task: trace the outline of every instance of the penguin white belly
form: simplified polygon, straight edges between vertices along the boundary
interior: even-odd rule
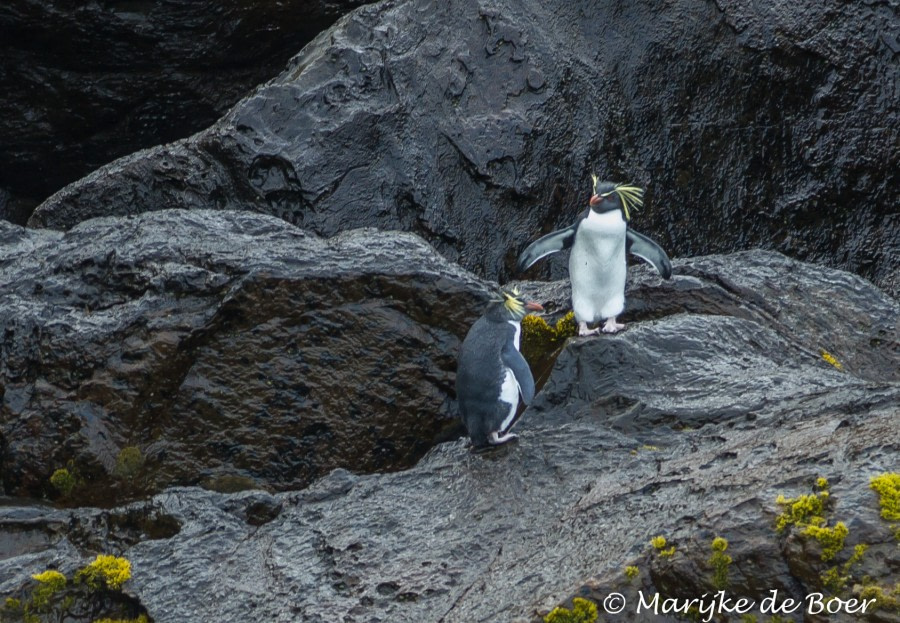
[[[571,281],[573,310],[577,321],[591,323],[619,315],[624,310],[624,290],[626,274],[625,245],[626,224],[618,210],[600,214],[592,212],[579,224],[569,258],[569,272]]]
[[[502,423],[498,432],[507,430],[513,421],[518,407],[519,391],[519,386],[511,369],[505,368],[505,376],[501,388],[499,399],[511,405],[507,414]]]
[[[505,431],[511,426],[517,410],[519,395],[519,386],[514,374],[510,368],[504,366],[505,374],[498,399],[511,405],[507,415],[504,419],[500,427],[499,431]],[[516,330],[513,340],[516,349],[519,349],[521,330],[521,324],[513,321],[508,321]]]

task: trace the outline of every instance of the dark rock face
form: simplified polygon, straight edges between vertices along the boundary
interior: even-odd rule
[[[869,574],[882,583],[896,577],[896,545],[890,524],[879,517],[878,498],[868,487],[869,477],[894,469],[900,446],[900,382],[885,360],[897,361],[897,344],[871,345],[882,323],[895,324],[900,316],[897,303],[859,278],[788,260],[772,253],[755,252],[677,262],[675,278],[665,286],[650,283],[651,276],[637,274],[629,296],[647,320],[632,318],[629,329],[616,336],[570,340],[537,402],[522,418],[520,441],[488,454],[472,454],[463,440],[438,445],[417,466],[400,473],[359,476],[338,469],[303,491],[272,495],[254,491],[229,496],[196,489],[173,489],[140,505],[112,511],[112,517],[155,517],[164,527],[153,535],[115,529],[135,522],[99,520],[100,512],[84,508],[70,513],[73,527],[100,525],[99,537],[86,544],[77,529],[65,530],[59,510],[0,508],[0,540],[9,553],[0,563],[0,589],[11,591],[51,563],[74,567],[91,551],[114,548],[132,560],[137,571],[129,589],[156,620],[391,621],[530,621],[577,591],[592,597],[619,586],[624,565],[638,563],[641,574],[630,587],[696,597],[710,590],[709,545],[714,535],[729,539],[731,592],[761,599],[771,588],[796,599],[818,588],[825,568],[816,541],[774,531],[777,496],[808,493],[818,476],[829,479],[833,504],[828,520],[844,520],[850,532],[834,564],[844,564],[857,543],[871,546],[853,574]],[[650,550],[649,539],[663,533],[678,551],[666,562]],[[844,371],[824,362],[816,349],[833,341]],[[781,293],[775,302],[752,290],[763,281]],[[32,540],[15,541],[27,513]],[[632,603],[617,619],[642,622]],[[866,318],[834,336],[844,318]],[[825,298],[847,308],[821,310]],[[674,310],[677,301],[690,301],[695,308]]]
[[[8,0],[0,6],[0,128],[0,187],[23,204],[15,212],[5,213],[0,207],[0,217],[24,223],[33,207],[55,191],[116,158],[145,147],[179,139],[209,126],[246,92],[279,71],[288,58],[342,14],[361,4],[361,0],[288,0],[284,2],[252,2],[189,0],[110,1],[87,3],[33,0]]]
[[[359,230],[323,241],[273,217],[244,213],[168,211],[131,218],[97,219],[66,232],[34,231],[7,224],[0,231],[0,271],[2,343],[0,353],[2,482],[6,494],[38,495],[49,490],[48,477],[70,461],[86,485],[73,499],[107,503],[122,491],[114,477],[117,455],[124,447],[137,446],[146,460],[134,486],[151,491],[175,483],[231,488],[252,484],[280,489],[302,487],[337,466],[367,471],[409,466],[456,424],[449,420],[457,347],[473,318],[481,313],[488,286],[442,258],[416,235]]]
[[[891,97],[898,87],[894,5],[811,0],[755,4],[739,1],[643,2],[605,9],[592,2],[501,1],[488,5],[472,0],[441,3],[413,0],[364,6],[300,52],[284,72],[244,100],[210,129],[187,140],[129,156],[71,186],[41,205],[31,224],[63,229],[93,215],[134,213],[173,207],[251,209],[273,214],[324,235],[363,225],[421,233],[449,258],[486,277],[506,280],[517,252],[538,235],[569,223],[586,202],[592,170],[615,180],[632,180],[648,188],[647,204],[634,226],[658,239],[676,257],[760,246],[859,272],[897,294],[900,251],[898,131],[900,114]],[[561,277],[564,265],[561,257],[538,269]]]

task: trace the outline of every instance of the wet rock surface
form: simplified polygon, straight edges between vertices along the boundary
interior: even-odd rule
[[[710,590],[709,544],[715,535],[729,539],[731,591],[759,599],[774,588],[795,599],[820,588],[820,574],[832,564],[844,564],[857,543],[870,548],[853,572],[892,586],[898,575],[892,524],[879,518],[878,497],[868,487],[870,477],[895,469],[900,443],[900,383],[886,362],[897,357],[896,333],[872,345],[882,323],[895,324],[900,316],[897,303],[858,277],[788,260],[774,253],[755,252],[678,261],[673,281],[661,285],[637,270],[628,296],[646,319],[630,318],[629,328],[619,335],[569,340],[546,385],[519,425],[520,439],[493,452],[473,455],[464,439],[437,445],[415,467],[399,473],[358,475],[338,469],[302,491],[274,494],[252,491],[229,495],[192,488],[175,488],[129,508],[110,511],[0,508],[0,539],[9,554],[0,562],[0,577],[14,577],[0,587],[10,591],[49,564],[71,565],[118,534],[113,528],[89,543],[61,529],[63,515],[77,525],[93,525],[99,515],[162,517],[169,531],[153,536],[135,530],[105,545],[133,561],[135,573],[129,589],[156,620],[391,621],[531,621],[574,593],[599,598],[617,588],[632,598],[636,588],[692,598]],[[824,564],[816,541],[774,530],[777,496],[809,493],[820,476],[830,480],[829,521],[843,520],[850,529],[845,546],[833,563]],[[42,538],[17,546],[11,526],[25,512]],[[823,360],[817,349],[840,333],[841,371]],[[649,547],[650,538],[662,534],[677,548],[673,557],[663,560]],[[866,324],[839,328],[845,310],[868,316]],[[638,564],[640,576],[627,585],[621,577],[625,564]],[[781,294],[775,301],[751,286],[766,281]],[[823,309],[820,298],[857,306],[844,310]],[[644,622],[632,606],[617,618]],[[558,297],[559,286],[532,285]]]
[[[418,232],[449,258],[482,276],[503,281],[509,277],[516,254],[537,235],[570,223],[586,202],[591,172],[648,187],[647,204],[634,223],[677,257],[761,246],[858,272],[897,295],[900,260],[898,206],[898,111],[891,99],[897,85],[896,7],[891,3],[854,3],[786,0],[763,5],[734,0],[635,4],[608,10],[590,2],[502,2],[408,0],[361,7],[293,58],[286,70],[245,99],[208,130],[186,140],[131,155],[70,186],[41,205],[30,221],[33,225],[65,229],[91,216],[174,208],[252,209],[272,214],[326,236],[361,225]],[[564,264],[559,257],[532,273],[562,277]]]
[[[8,0],[0,6],[0,138],[0,195],[5,190],[11,197],[8,207],[0,197],[0,217],[23,224],[35,206],[52,193],[116,158],[143,148],[183,138],[210,125],[243,95],[281,70],[290,56],[346,12],[363,3],[359,0],[287,0],[283,2],[238,2],[231,0],[111,0],[85,3],[33,0]]]
[[[2,485],[6,494],[39,496],[52,493],[48,480],[55,469],[68,467],[81,482],[67,502],[107,504],[127,496],[176,484],[200,484],[221,490],[261,487],[299,488],[339,466],[365,471],[402,468],[413,464],[442,436],[456,429],[451,402],[456,350],[472,318],[480,314],[489,286],[439,255],[414,234],[359,230],[324,240],[267,215],[202,211],[166,211],[135,217],[91,220],[63,234],[0,223],[0,323],[4,328],[0,350],[0,422]],[[130,446],[140,451],[122,479],[122,450]]]

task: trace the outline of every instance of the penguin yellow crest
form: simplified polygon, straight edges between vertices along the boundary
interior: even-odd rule
[[[632,185],[622,184],[617,184],[613,191],[618,195],[622,202],[626,221],[630,219],[630,210],[643,206],[643,189]]]
[[[599,193],[600,177],[592,173],[591,177],[593,185],[593,194],[605,197],[613,193],[619,196],[622,203],[626,222],[630,217],[630,211],[638,208],[643,205],[643,189],[629,184],[615,184],[612,189],[607,192]]]
[[[523,302],[518,298],[520,294],[518,288],[514,288],[510,294],[505,291],[501,291],[504,297],[504,306],[513,314],[519,316],[523,316],[525,311]]]

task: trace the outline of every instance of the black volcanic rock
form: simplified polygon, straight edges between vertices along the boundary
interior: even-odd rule
[[[236,106],[210,129],[186,140],[129,156],[66,188],[39,207],[30,224],[63,229],[91,216],[174,208],[252,209],[272,214],[327,236],[359,225],[418,232],[451,259],[487,278],[507,280],[517,253],[534,237],[570,222],[587,201],[591,171],[610,179],[634,181],[648,188],[647,204],[633,225],[659,240],[676,257],[762,246],[857,272],[897,294],[900,251],[898,131],[900,112],[892,98],[898,87],[895,5],[812,0],[751,3],[744,0],[640,2],[614,8],[583,0],[497,2],[408,0],[360,7],[294,57],[287,69]],[[564,260],[557,257],[533,272],[562,276]]]
[[[267,215],[203,211],[165,211],[135,217],[92,220],[63,234],[0,223],[0,393],[1,483],[6,494],[35,495],[52,492],[48,480],[55,469],[68,466],[84,483],[72,498],[108,503],[132,489],[155,491],[168,484],[198,484],[227,489],[252,484],[280,489],[302,487],[337,466],[366,471],[407,467],[457,425],[451,420],[456,348],[472,320],[481,313],[488,286],[444,259],[414,234],[358,230],[325,241]],[[116,477],[118,453],[134,445],[146,459],[136,478],[126,484]]]
[[[250,89],[274,75],[297,50],[363,0],[287,0],[283,2],[252,2],[228,0],[152,0],[131,2],[119,0],[79,3],[56,0],[7,0],[0,4],[0,141],[0,188],[16,198],[21,205],[5,213],[0,200],[0,217],[23,224],[35,206],[52,193],[114,159],[149,146],[180,139],[209,126]]]
[[[53,565],[65,570],[76,568],[97,551],[115,552],[132,560],[134,575],[127,588],[156,621],[445,621],[531,621],[574,594],[601,599],[613,589],[629,596],[630,606],[617,619],[646,622],[647,614],[635,614],[634,589],[687,598],[711,592],[710,544],[716,535],[730,540],[729,593],[759,600],[774,589],[795,600],[822,589],[822,574],[849,561],[855,545],[867,544],[866,554],[848,572],[855,579],[839,591],[847,597],[864,577],[891,590],[898,573],[894,527],[879,516],[878,496],[869,488],[870,477],[896,469],[900,443],[900,389],[896,335],[879,333],[900,320],[898,303],[858,277],[790,260],[766,251],[677,261],[674,279],[662,286],[638,270],[629,295],[643,319],[633,318],[621,335],[569,340],[544,388],[519,425],[520,440],[489,453],[472,454],[466,439],[439,444],[414,467],[400,473],[356,475],[339,468],[304,490],[275,494],[253,491],[230,495],[180,487],[129,507],[59,511],[21,503],[0,507],[0,595],[33,583],[28,576]],[[850,533],[833,562],[822,561],[820,545],[796,531],[775,532],[776,498],[810,493],[821,476],[830,481],[829,526],[843,520]],[[648,541],[661,534],[677,549],[672,559],[659,558]],[[832,343],[843,370],[823,360],[818,347]],[[628,584],[622,569],[637,564],[640,576]],[[38,234],[16,230],[24,245]],[[831,615],[828,620],[843,623],[857,618]],[[273,220],[250,221],[277,229]]]

